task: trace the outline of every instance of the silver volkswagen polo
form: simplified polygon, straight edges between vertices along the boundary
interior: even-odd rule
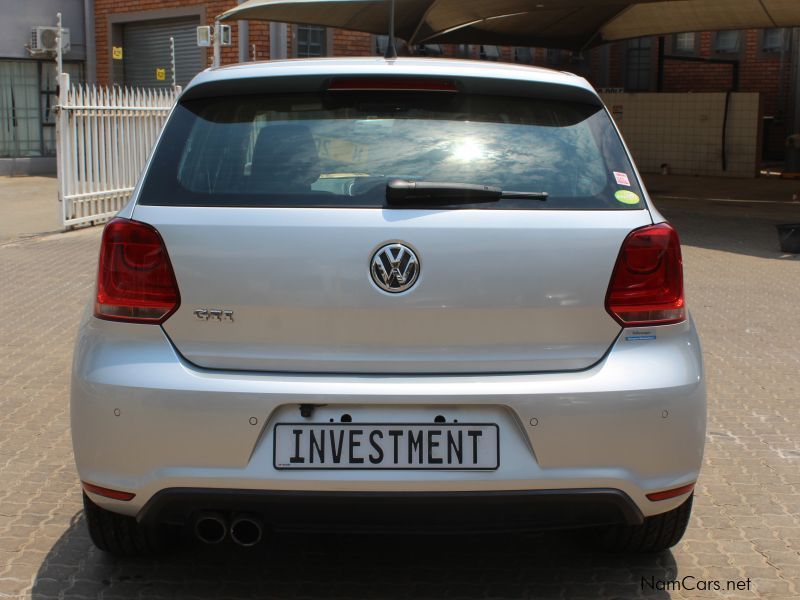
[[[182,535],[249,546],[275,529],[342,528],[349,530],[456,531],[584,527],[602,548],[655,553],[676,544],[686,528],[703,452],[706,407],[703,368],[698,337],[685,305],[679,237],[653,206],[617,130],[594,89],[578,76],[529,67],[445,60],[364,58],[273,62],[209,70],[195,77],[175,106],[131,200],[103,232],[96,289],[77,336],[71,394],[72,435],[90,535],[99,548],[121,556],[149,552]]]

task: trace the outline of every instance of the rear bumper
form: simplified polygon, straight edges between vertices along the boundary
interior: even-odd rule
[[[232,514],[246,513],[259,519],[261,523],[274,530],[321,530],[415,532],[461,532],[539,530],[619,523],[637,524],[643,521],[642,513],[627,495],[617,490],[607,489],[548,490],[487,492],[389,492],[295,492],[209,489],[173,488],[157,492],[140,511],[138,518],[145,525],[164,523],[190,527],[198,515],[210,511]]]
[[[602,362],[582,372],[502,375],[410,376],[270,374],[201,370],[181,359],[160,327],[102,321],[89,317],[82,323],[76,347],[71,394],[72,434],[77,467],[82,481],[137,494],[127,503],[91,494],[92,500],[106,509],[139,517],[160,492],[178,489],[247,490],[253,493],[352,494],[422,493],[427,494],[475,494],[563,492],[582,494],[581,490],[614,490],[629,499],[643,517],[664,512],[681,504],[686,496],[652,503],[645,495],[696,481],[702,459],[706,413],[702,362],[698,340],[691,322],[657,328],[649,335],[622,333]],[[319,405],[312,418],[324,423],[350,413],[354,422],[432,422],[438,414],[463,423],[497,423],[501,431],[500,468],[490,471],[291,471],[274,469],[272,457],[273,424],[300,419],[299,404]]]

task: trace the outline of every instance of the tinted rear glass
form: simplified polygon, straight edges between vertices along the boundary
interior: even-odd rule
[[[451,93],[385,92],[330,92],[325,94],[257,95],[192,100],[178,105],[158,146],[139,200],[140,204],[202,206],[300,206],[384,207],[388,179],[491,185],[514,191],[547,192],[548,200],[506,199],[493,203],[458,207],[534,209],[635,209],[645,207],[629,161],[606,112],[595,106],[550,100]]]

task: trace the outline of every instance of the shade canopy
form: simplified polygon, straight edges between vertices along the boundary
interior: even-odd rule
[[[432,0],[396,0],[395,35],[410,44],[431,43],[460,43],[529,46],[577,49],[612,41],[654,35],[695,31],[800,26],[800,0]],[[334,27],[382,35],[388,33],[390,6],[389,0],[249,0],[220,15],[221,20],[234,19],[264,20]]]

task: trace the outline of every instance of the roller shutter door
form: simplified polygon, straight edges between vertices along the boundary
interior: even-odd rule
[[[123,27],[123,48],[124,80],[125,84],[140,87],[162,87],[171,85],[170,54],[170,37],[175,38],[176,78],[178,85],[185,86],[204,66],[204,49],[196,45],[196,27],[200,25],[199,17],[181,17],[168,19],[127,23]],[[164,79],[160,80],[158,76],[158,69],[164,69]]]

